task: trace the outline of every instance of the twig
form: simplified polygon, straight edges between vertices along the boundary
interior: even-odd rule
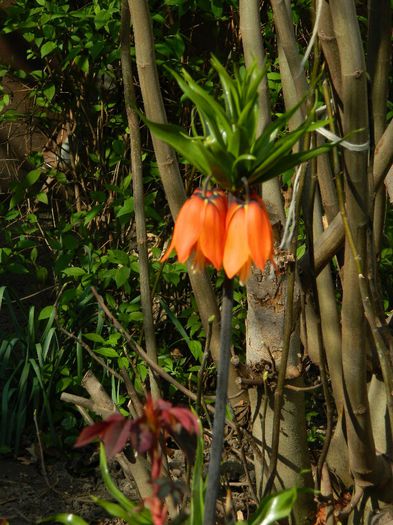
[[[97,405],[93,400],[82,397],[65,392],[63,392],[60,397],[61,401],[75,405],[85,420],[87,421],[86,417],[85,419],[86,410],[89,410],[99,415],[104,418],[113,413],[113,410],[108,408]]]
[[[347,518],[355,508],[360,501],[363,496],[364,492],[364,490],[361,486],[357,485],[356,484],[355,489],[350,502],[343,510],[336,512],[335,511],[335,515],[340,521],[343,519]]]
[[[115,328],[120,332],[130,346],[151,368],[151,369],[161,377],[174,386],[185,395],[195,402],[198,396],[185,387],[161,368],[142,348],[139,344],[135,342],[129,333],[112,314],[106,305],[102,297],[98,293],[95,287],[91,287],[92,292],[96,299],[99,305]]]
[[[232,280],[226,277],[224,282],[221,322],[220,357],[218,365],[217,384],[216,392],[215,413],[213,428],[213,438],[211,446],[209,463],[205,504],[204,525],[214,525],[216,512],[216,503],[218,495],[219,485],[221,456],[224,440],[225,418],[227,402],[228,382],[228,376],[231,353],[230,350],[231,344],[233,297],[233,285]]]
[[[237,382],[242,386],[261,386],[266,384],[266,380],[262,379],[258,379],[246,378],[238,377]],[[321,387],[323,383],[319,383],[315,385],[301,387],[289,384],[284,384],[284,388],[290,390],[298,392],[307,391],[312,391],[317,389]]]
[[[246,454],[245,454],[243,442],[244,442],[243,433],[236,420],[236,415],[232,409],[232,412],[239,440],[239,450],[233,449],[234,452],[239,456],[243,465],[244,472],[246,477],[247,484],[249,488],[252,498],[258,503],[259,503],[257,495],[255,490],[254,485],[251,480],[248,468]]]
[[[129,411],[134,413],[130,414],[134,417],[138,417],[142,415],[143,411],[143,406],[139,399],[138,395],[131,381],[128,373],[126,369],[122,368],[120,372],[126,387],[130,400],[128,407],[130,409],[132,405],[132,410]]]
[[[92,425],[94,422],[93,418],[91,417],[86,409],[78,405],[75,405],[76,408],[81,415],[83,419],[87,425]]]
[[[197,381],[197,393],[196,410],[197,414],[199,414],[202,402],[202,393],[204,373],[207,363],[208,358],[210,353],[210,344],[212,333],[212,324],[214,319],[209,319],[208,324],[208,330],[206,336],[205,346],[201,364],[200,368],[198,372]]]
[[[37,410],[35,409],[34,408],[33,417],[35,427],[39,450],[39,456],[42,473],[46,484],[49,489],[52,489],[48,477],[45,464],[44,454],[40,432],[37,419]]]
[[[58,324],[59,329],[66,335],[73,339],[81,345],[89,354],[92,358],[115,377],[120,380],[122,380],[121,375],[108,365],[106,364],[104,360],[95,354],[88,344],[74,334],[70,332],[60,325]]]
[[[144,207],[144,196],[142,162],[141,143],[138,117],[133,108],[136,104],[132,72],[132,65],[130,51],[131,42],[130,27],[130,14],[127,0],[122,0],[121,7],[120,51],[126,111],[129,129],[131,158],[132,181],[133,187],[135,222],[140,271],[139,278],[145,342],[147,353],[157,363],[157,354],[155,332],[152,309],[152,299],[150,287],[147,243],[146,222]],[[160,397],[159,387],[151,370],[149,374],[151,391],[154,399]]]

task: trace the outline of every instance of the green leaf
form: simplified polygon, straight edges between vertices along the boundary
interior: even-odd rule
[[[41,192],[36,195],[36,199],[40,202],[44,204],[48,204],[48,196],[46,192]]]
[[[130,515],[118,504],[112,502],[106,501],[98,497],[92,496],[93,501],[103,508],[104,508],[106,512],[110,515],[121,519],[127,522],[129,522]]]
[[[41,173],[41,169],[39,168],[36,169],[31,171],[26,175],[26,176],[23,182],[25,186],[25,187],[29,187],[33,185],[40,177]]]
[[[220,104],[200,86],[199,86],[185,70],[182,71],[185,81],[182,80],[180,76],[173,72],[174,75],[185,95],[192,100],[197,108],[199,113],[203,115],[207,120],[211,131],[217,140],[221,139],[224,132],[229,135],[232,131],[230,122],[222,105]],[[222,127],[221,130],[218,125],[218,120]]]
[[[189,162],[195,166],[201,173],[209,174],[211,170],[203,152],[203,144],[195,139],[191,139],[181,127],[171,124],[162,124],[150,121],[145,117],[141,115],[142,120],[146,123],[152,133],[158,138],[169,144]]]
[[[130,274],[130,268],[128,267],[122,266],[116,270],[114,278],[117,286],[119,288],[125,284],[129,278]]]
[[[190,340],[188,344],[188,346],[193,356],[196,360],[200,360],[203,354],[203,350],[201,342],[197,340]]]
[[[105,343],[105,341],[103,337],[99,334],[94,332],[93,333],[89,333],[83,334],[83,337],[93,342],[102,343],[100,344]]]
[[[119,264],[126,266],[129,264],[130,259],[129,255],[125,251],[116,249],[110,249],[112,250],[108,250],[108,261],[112,263]]]
[[[290,488],[292,489],[285,490],[275,495],[273,495],[263,499],[259,507],[249,523],[249,525],[267,525],[289,516],[296,501],[298,492],[296,488]]]
[[[77,515],[73,514],[61,513],[57,513],[59,514],[52,515],[48,517],[38,521],[37,523],[44,523],[49,522],[53,523],[53,522],[66,524],[73,525],[90,525],[84,519]]]
[[[131,312],[128,317],[129,321],[143,321],[143,319],[144,317],[142,312],[137,311],[135,312]]]
[[[102,210],[103,209],[103,205],[101,203],[100,205],[94,206],[86,215],[84,220],[84,224],[85,226],[89,224]]]
[[[100,348],[94,349],[95,352],[105,357],[111,358],[115,358],[119,357],[119,355],[116,350],[110,347],[104,347]]]
[[[48,41],[42,46],[40,51],[41,57],[42,58],[43,58],[48,55],[57,48],[57,46],[56,42],[50,41]]]
[[[199,423],[200,430],[197,442],[197,446],[195,462],[193,472],[191,488],[191,507],[189,525],[199,525],[203,523],[204,511],[204,495],[205,483],[203,477],[203,434],[200,422]]]
[[[52,314],[54,311],[54,305],[48,305],[41,310],[38,317],[38,320],[44,320],[50,318]]]
[[[187,343],[189,345],[191,340],[190,339],[187,333],[182,325],[175,315],[172,312],[169,307],[163,299],[160,299],[160,303],[169,319],[173,324],[179,333]]]
[[[74,62],[80,69],[82,71],[86,74],[89,72],[89,60],[87,56],[86,56],[79,55],[75,57]]]
[[[71,268],[67,268],[62,271],[65,275],[74,277],[78,277],[82,276],[86,274],[86,271],[83,269],[79,267],[69,267]]]
[[[62,235],[61,239],[64,249],[69,250],[75,250],[79,245],[79,241],[77,237],[71,233],[67,233],[67,234]]]
[[[121,216],[133,213],[134,209],[134,201],[133,197],[130,197],[125,200],[123,205],[116,213],[116,217],[121,217]]]
[[[117,501],[125,511],[131,513],[135,507],[135,504],[128,499],[117,487],[113,481],[110,475],[107,463],[104,444],[100,442],[100,469],[102,478],[106,487],[108,491]]]
[[[53,98],[56,92],[56,88],[54,84],[51,84],[51,85],[44,89],[43,92],[48,101],[52,101]]]

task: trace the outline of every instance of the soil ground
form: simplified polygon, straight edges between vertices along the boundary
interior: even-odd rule
[[[43,475],[37,462],[32,462],[28,457],[10,458],[0,458],[0,524],[4,523],[1,518],[8,520],[9,525],[20,525],[33,524],[43,518],[56,513],[72,513],[80,515],[90,524],[98,525],[122,523],[118,520],[110,519],[103,509],[93,503],[90,496],[92,495],[106,499],[111,499],[102,483],[98,465],[91,467],[81,476],[74,474],[69,461],[61,460],[46,465],[47,477]],[[116,481],[117,485],[132,499],[136,499],[135,491],[119,470],[113,464],[112,469],[112,476]]]

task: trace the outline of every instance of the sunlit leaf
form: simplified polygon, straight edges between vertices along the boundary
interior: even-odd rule
[[[289,516],[296,501],[298,492],[296,488],[289,489],[263,499],[253,518],[249,521],[249,525],[267,525]]]
[[[41,520],[37,523],[45,523],[49,522],[51,523],[55,522],[56,523],[60,523],[72,525],[90,525],[84,519],[77,515],[73,514],[61,513],[53,515]]]

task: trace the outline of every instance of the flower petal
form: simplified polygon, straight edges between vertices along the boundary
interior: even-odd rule
[[[205,256],[213,265],[218,271],[222,266],[225,237],[225,211],[217,198],[217,203],[213,200],[207,202],[205,211],[203,224],[200,239],[200,246],[202,251]]]
[[[238,273],[239,273],[239,280],[241,284],[245,284],[247,282],[250,272],[251,266],[251,262],[252,262],[251,258],[248,258],[247,262],[244,264]]]
[[[232,203],[228,211],[227,228],[227,233],[225,243],[223,262],[224,269],[228,277],[230,278],[239,273],[241,269],[247,262],[249,258],[249,251],[247,241],[247,232],[244,207],[234,203]]]
[[[175,223],[173,238],[171,243],[167,251],[161,260],[164,261],[169,257],[173,249],[176,250],[179,262],[184,263],[190,256],[195,244],[199,238],[202,226],[204,201],[199,195],[194,193],[191,198],[187,199],[180,210]]]
[[[253,262],[261,271],[263,270],[267,260],[271,259],[273,251],[273,240],[271,224],[262,200],[252,200],[245,206],[246,210],[247,240],[249,249]]]

